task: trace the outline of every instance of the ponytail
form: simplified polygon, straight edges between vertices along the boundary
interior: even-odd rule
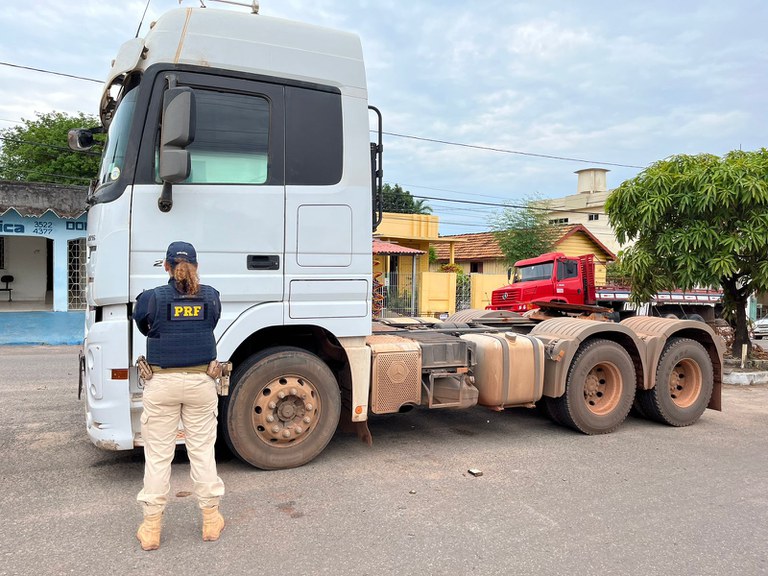
[[[194,295],[198,293],[200,284],[197,270],[197,266],[181,259],[172,269],[172,274],[175,281],[177,290],[182,293],[188,295]]]

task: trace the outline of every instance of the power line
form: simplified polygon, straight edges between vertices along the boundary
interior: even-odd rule
[[[0,65],[8,66],[13,68],[22,69],[43,73],[59,76],[82,80],[87,81],[103,84],[105,81],[86,77],[69,74],[48,70],[26,66],[4,62],[0,61]]]
[[[423,196],[412,195],[414,198],[445,202],[450,202],[462,204],[470,204],[506,208],[512,208],[538,210],[548,212],[580,213],[580,210],[541,207],[530,205],[518,205],[507,203],[493,203],[480,201],[451,199]],[[598,214],[607,214],[603,212],[593,211],[585,212],[583,213]],[[540,202],[545,202],[548,200],[545,199]]]
[[[462,195],[466,195],[467,193],[459,191],[441,188],[432,187],[417,185],[402,183],[401,186],[403,188],[416,188],[436,191],[453,193]],[[472,192],[471,194],[474,196],[497,199],[500,200],[505,200],[504,197],[497,196],[478,193]]]
[[[583,159],[568,157],[545,154],[525,152],[494,147],[468,144],[430,138],[388,132],[384,131],[383,134],[396,137],[436,143],[467,148],[510,154],[566,161],[630,168],[644,169],[645,166],[632,165]]]

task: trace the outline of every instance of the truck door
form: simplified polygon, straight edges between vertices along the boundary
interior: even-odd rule
[[[572,304],[584,304],[584,293],[581,280],[579,276],[579,264],[578,260],[566,259],[557,260],[557,266],[555,290],[555,298],[560,297],[565,301]]]
[[[138,159],[137,182],[154,181],[134,185],[130,224],[130,295],[133,300],[141,290],[167,282],[167,275],[159,264],[169,243],[176,240],[190,241],[197,248],[202,282],[212,285],[221,293],[223,316],[216,333],[220,333],[245,309],[283,300],[285,194],[284,177],[284,86],[215,75],[174,72],[179,86],[193,87],[195,98],[195,139],[187,148],[191,156],[191,173],[187,181],[172,186],[172,208],[166,213],[157,208],[162,185],[157,178],[157,146],[163,94],[166,88],[168,73],[156,75]]]

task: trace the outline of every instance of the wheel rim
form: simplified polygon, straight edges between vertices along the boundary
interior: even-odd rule
[[[317,389],[311,381],[299,376],[282,376],[269,382],[256,397],[253,404],[252,421],[257,437],[266,444],[276,447],[286,447],[300,443],[310,436],[318,421],[321,410],[321,403]]]
[[[603,416],[615,410],[620,401],[623,382],[619,369],[613,363],[603,362],[594,366],[587,375],[584,388],[584,399],[587,409],[594,414]]]
[[[689,359],[684,359],[677,363],[671,372],[669,380],[669,388],[671,399],[678,407],[683,408],[689,407],[695,403],[701,393],[703,379],[701,369],[697,363]]]

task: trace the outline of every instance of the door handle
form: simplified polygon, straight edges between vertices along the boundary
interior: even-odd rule
[[[247,255],[247,270],[279,270],[280,266],[280,257],[276,255]]]

